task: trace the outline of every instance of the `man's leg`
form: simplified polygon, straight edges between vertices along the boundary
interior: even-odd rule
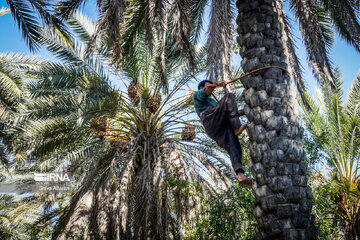
[[[224,109],[226,113],[230,124],[233,130],[234,131],[238,130],[241,126],[241,123],[239,119],[240,115],[237,105],[235,94],[229,93],[223,97],[219,103],[222,102],[224,105]]]
[[[239,183],[250,185],[252,184],[251,180],[244,175],[243,176],[244,170],[241,163],[242,155],[242,151],[240,143],[238,138],[234,132],[240,128],[241,124],[239,118],[240,115],[237,106],[235,95],[231,93],[224,96],[219,102],[216,106],[207,108],[201,118],[203,124],[206,132],[209,137],[216,141],[219,146],[227,151],[230,156],[233,168],[236,173],[238,177]]]
[[[231,93],[227,93],[214,107],[209,107],[204,114],[204,117],[201,119],[205,128],[210,129],[214,132],[218,132],[226,119],[228,120],[227,124],[230,124],[233,131],[237,130],[241,127],[239,110],[237,109],[237,105],[235,95]],[[207,134],[211,137],[212,133]]]
[[[225,122],[221,130],[217,136],[215,140],[219,146],[223,148],[227,151],[230,156],[231,161],[232,165],[233,168],[236,173],[239,183],[251,186],[252,184],[252,180],[248,178],[244,175],[245,172],[243,166],[241,162],[242,158],[242,149],[238,138],[234,133],[234,132],[227,122]]]
[[[225,123],[223,127],[217,136],[215,140],[220,147],[225,149],[228,153],[230,157],[233,169],[237,174],[239,170],[240,171],[244,173],[244,170],[241,163],[242,155],[242,149],[237,136],[234,134],[232,129],[229,125]]]

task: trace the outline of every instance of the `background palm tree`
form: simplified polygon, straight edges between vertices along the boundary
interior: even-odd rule
[[[225,189],[230,187],[235,177],[224,157],[222,150],[213,148],[214,143],[202,135],[203,131],[196,121],[190,123],[198,128],[198,135],[193,142],[182,141],[182,127],[188,114],[195,112],[191,104],[192,94],[179,94],[177,89],[189,81],[198,72],[193,72],[177,57],[176,52],[169,51],[166,56],[167,76],[169,86],[175,88],[165,95],[161,90],[162,86],[160,64],[161,45],[160,40],[154,42],[153,51],[149,51],[143,34],[139,34],[119,72],[108,65],[111,61],[109,50],[104,43],[95,48],[94,57],[85,59],[85,44],[90,41],[95,25],[82,14],[76,13],[69,19],[68,24],[77,35],[77,40],[72,40],[72,45],[48,29],[43,29],[41,42],[60,59],[62,63],[42,62],[41,67],[28,75],[27,100],[19,107],[19,116],[15,117],[17,125],[13,133],[12,154],[22,153],[26,159],[31,159],[36,162],[26,172],[43,171],[66,171],[72,173],[75,179],[73,192],[66,194],[41,193],[31,197],[33,206],[42,207],[44,215],[30,229],[33,237],[39,237],[43,230],[57,222],[52,239],[65,239],[71,237],[88,236],[92,238],[131,238],[140,239],[151,237],[158,239],[181,238],[185,236],[185,225],[194,215],[194,210],[200,203],[198,196],[188,196],[183,187],[197,181],[203,193],[212,194],[216,192],[214,182]],[[120,79],[128,90],[115,90],[110,84],[109,78],[105,73],[105,69],[112,74],[111,78]],[[199,48],[196,59],[201,63],[205,52]],[[198,64],[198,70],[202,70],[206,64]],[[16,166],[16,161],[11,165]]]
[[[309,95],[307,95],[308,101],[311,105],[313,111],[304,110],[303,118],[307,127],[314,137],[316,141],[320,143],[320,147],[325,153],[325,166],[329,166],[328,172],[331,189],[332,202],[335,207],[335,212],[333,212],[337,219],[341,221],[346,234],[346,239],[359,239],[360,228],[359,223],[359,207],[360,203],[359,198],[360,194],[359,190],[360,182],[359,167],[360,161],[359,157],[360,149],[360,136],[359,132],[360,122],[360,74],[352,83],[349,93],[347,103],[345,103],[343,94],[342,83],[340,74],[337,70],[335,73],[335,82],[337,86],[336,92],[333,92],[328,84],[323,86],[316,91],[318,103]]]
[[[0,157],[1,163],[0,180],[3,185],[13,183],[18,174],[24,174],[24,168],[21,172],[14,168],[15,158],[17,159],[17,166],[23,165],[26,161],[24,152],[14,152],[14,147],[13,143],[16,138],[14,134],[19,124],[14,120],[20,116],[21,106],[29,94],[27,88],[28,84],[25,79],[41,68],[43,60],[33,56],[26,56],[15,54],[0,54],[0,146]],[[26,239],[28,235],[26,231],[35,223],[36,219],[41,216],[41,211],[36,208],[42,205],[35,201],[33,197],[28,198],[24,198],[8,195],[2,193],[0,200],[0,212],[1,216],[0,223],[0,234],[2,239]],[[42,236],[46,235],[46,231],[44,227]],[[24,179],[16,179],[19,182]]]

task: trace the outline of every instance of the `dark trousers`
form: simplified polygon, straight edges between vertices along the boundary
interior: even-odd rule
[[[209,107],[204,110],[201,115],[201,121],[203,125],[208,136],[214,140],[215,140],[218,145],[226,150],[230,156],[233,168],[236,173],[240,172],[245,173],[241,163],[242,155],[242,149],[238,137],[235,135],[234,130],[239,129],[241,125],[239,118],[240,117],[237,106],[235,95],[231,93],[228,93],[218,102],[216,106]]]

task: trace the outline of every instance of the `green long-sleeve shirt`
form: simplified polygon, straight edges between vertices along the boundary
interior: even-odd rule
[[[200,112],[206,109],[207,107],[214,106],[217,104],[215,100],[210,97],[210,95],[206,94],[204,90],[205,89],[202,89],[195,92],[194,97],[194,106],[198,116],[200,116]]]

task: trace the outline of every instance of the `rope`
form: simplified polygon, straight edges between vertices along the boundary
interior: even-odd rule
[[[170,91],[174,91],[177,90],[175,91],[179,90],[183,90],[191,92],[196,92],[196,90],[181,88],[176,88],[168,90]]]
[[[191,89],[179,88],[177,89],[173,89],[176,90],[183,90],[192,92],[196,92],[196,90]]]
[[[168,90],[169,92],[172,91],[176,91],[181,90],[188,91],[193,93],[197,91],[195,90],[183,88],[175,88],[173,89]],[[161,93],[163,94],[159,94],[162,96],[163,96],[167,93]]]
[[[283,70],[289,73],[288,70],[282,67],[276,66],[264,66],[266,67],[262,67],[254,70],[250,72],[238,77],[231,80],[227,82],[226,81],[226,85],[232,83],[249,75],[262,70],[270,68],[278,68]]]
[[[194,92],[192,93],[196,92],[196,90],[181,88],[177,88],[173,89],[168,90],[170,91],[185,90],[185,91]],[[212,96],[216,101],[216,102],[220,102],[219,101],[213,93]],[[163,93],[162,95],[164,95]]]

